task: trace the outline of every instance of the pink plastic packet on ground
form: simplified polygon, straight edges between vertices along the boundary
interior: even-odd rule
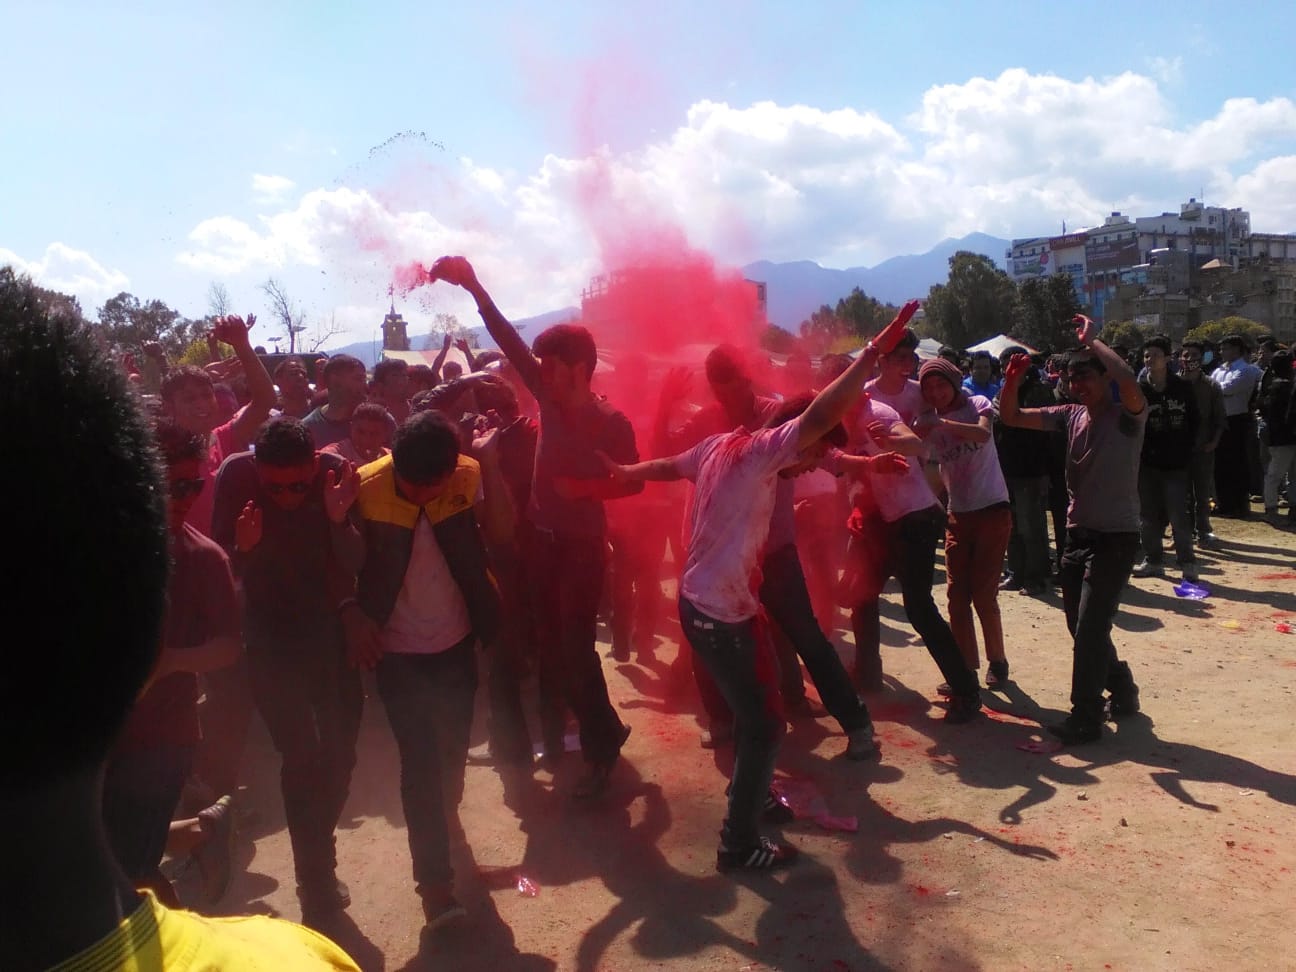
[[[540,892],[540,888],[533,880],[526,876],[519,874],[516,881],[516,888],[519,894],[526,897],[533,898],[538,896]]]

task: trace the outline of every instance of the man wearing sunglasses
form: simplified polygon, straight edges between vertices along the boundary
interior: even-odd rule
[[[338,456],[316,453],[310,431],[300,420],[284,417],[268,423],[258,434],[254,451],[229,458],[217,478],[213,532],[242,578],[246,603],[245,633],[252,697],[282,758],[281,785],[304,923],[317,928],[349,903],[349,891],[336,877],[335,829],[348,794],[362,707],[362,691],[358,673],[347,664],[338,606],[351,590],[361,557],[360,536],[346,517],[360,484],[355,468]]]

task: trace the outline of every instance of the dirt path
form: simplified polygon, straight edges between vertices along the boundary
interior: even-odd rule
[[[986,699],[998,711],[970,727],[945,727],[933,691],[940,677],[924,650],[913,646],[894,592],[883,607],[888,689],[868,700],[884,744],[881,762],[857,765],[840,757],[845,742],[830,719],[795,724],[783,748],[779,773],[813,780],[834,815],[858,817],[859,833],[830,832],[804,821],[784,829],[806,857],[779,876],[721,877],[712,868],[724,783],[714,755],[699,748],[692,689],[665,640],[652,666],[605,664],[613,697],[634,730],[609,799],[598,809],[577,809],[565,797],[581,766],[573,754],[556,773],[503,777],[488,767],[470,767],[461,818],[466,840],[455,858],[460,896],[472,916],[460,926],[422,939],[399,800],[394,748],[377,697],[370,691],[356,777],[339,843],[340,869],[355,902],[333,933],[367,970],[738,969],[1268,969],[1289,966],[1296,949],[1292,920],[1296,783],[1291,724],[1296,686],[1296,634],[1278,633],[1274,623],[1296,623],[1296,541],[1261,524],[1221,521],[1224,554],[1204,557],[1203,579],[1214,591],[1205,602],[1181,601],[1166,580],[1135,581],[1118,622],[1117,642],[1141,686],[1145,717],[1123,722],[1100,744],[1050,756],[1018,748],[1067,708],[1070,658],[1059,598],[1002,597],[1014,686]],[[277,783],[277,759],[258,728],[248,753],[249,799],[261,818],[240,848],[241,870],[222,909],[298,916]],[[517,892],[519,873],[540,887],[535,898]]]

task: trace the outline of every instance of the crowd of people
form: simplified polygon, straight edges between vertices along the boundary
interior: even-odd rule
[[[591,332],[574,323],[550,327],[527,346],[462,257],[444,257],[426,270],[425,284],[463,288],[500,351],[465,354],[467,371],[441,353],[429,367],[331,356],[315,374],[291,356],[268,374],[248,335],[254,319],[219,318],[211,338],[233,352],[208,368],[168,367],[159,354],[157,400],[141,396],[138,369],[123,369],[11,274],[3,285],[6,418],[29,439],[38,516],[19,528],[18,547],[55,550],[15,582],[15,604],[49,607],[63,677],[5,710],[15,738],[29,741],[5,759],[4,816],[41,832],[23,855],[85,856],[93,868],[79,899],[44,898],[80,912],[60,951],[42,934],[63,918],[29,906],[31,968],[136,947],[160,928],[212,948],[297,948],[330,967],[352,967],[326,939],[263,920],[232,945],[230,928],[183,913],[161,866],[165,855],[192,856],[210,901],[225,892],[244,741],[255,710],[281,758],[280,782],[303,924],[322,929],[351,899],[337,872],[336,833],[356,761],[366,678],[372,677],[395,741],[414,883],[429,929],[459,919],[449,833],[463,794],[479,673],[488,685],[488,760],[526,772],[555,770],[574,721],[585,769],[570,798],[595,805],[609,789],[631,729],[611,702],[596,639],[600,615],[608,620],[613,661],[650,660],[666,635],[689,657],[704,720],[700,744],[735,752],[715,861],[719,870],[763,870],[792,863],[796,848],[761,831],[789,817],[770,785],[786,719],[830,716],[843,732],[847,760],[879,755],[867,700],[886,688],[878,603],[889,578],[898,582],[906,617],[936,663],[947,724],[965,725],[982,715],[982,694],[1011,680],[999,594],[1041,596],[1058,585],[1074,647],[1070,715],[1048,729],[1066,746],[1100,741],[1105,721],[1139,712],[1139,687],[1110,634],[1129,577],[1163,575],[1167,525],[1183,581],[1199,582],[1195,549],[1216,546],[1210,516],[1246,516],[1256,491],[1276,526],[1285,483],[1290,522],[1296,485],[1296,420],[1289,350],[1267,342],[1253,365],[1240,337],[1210,347],[1153,336],[1135,354],[1105,345],[1089,319],[1076,317],[1076,351],[918,358],[912,302],[860,352],[772,371],[749,350],[720,344],[700,364],[706,393],[692,391],[692,370],[628,355],[608,379]],[[855,646],[846,663],[832,640],[844,609]],[[536,677],[538,730],[528,727],[523,687]],[[945,611],[933,593],[937,552],[944,546]],[[52,441],[31,419],[54,412],[61,423]],[[672,585],[678,592],[678,635],[662,605]],[[824,709],[806,697],[805,670]]]

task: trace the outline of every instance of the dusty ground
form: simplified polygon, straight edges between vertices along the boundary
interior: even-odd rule
[[[845,742],[830,719],[795,725],[783,748],[779,772],[814,781],[834,814],[858,816],[858,834],[831,833],[799,821],[783,831],[806,855],[796,867],[774,876],[723,877],[712,868],[724,781],[712,754],[700,749],[692,691],[674,662],[676,647],[663,639],[653,666],[605,664],[612,695],[633,730],[609,800],[597,809],[573,808],[565,797],[581,766],[573,754],[558,771],[503,779],[490,767],[470,767],[456,864],[460,895],[471,916],[462,926],[422,938],[400,807],[395,752],[379,701],[370,690],[358,767],[340,838],[340,872],[355,902],[333,934],[366,969],[705,969],[1271,969],[1296,963],[1292,913],[1296,787],[1291,724],[1296,684],[1296,635],[1275,632],[1276,621],[1296,622],[1296,536],[1253,522],[1219,521],[1224,551],[1204,556],[1203,579],[1214,591],[1204,603],[1179,600],[1166,580],[1135,580],[1118,621],[1117,644],[1141,684],[1145,717],[1123,722],[1100,744],[1050,756],[1018,749],[1067,708],[1070,659],[1059,598],[1002,597],[1014,687],[986,698],[994,716],[967,727],[944,727],[934,689],[940,677],[925,651],[914,645],[893,592],[884,614],[888,691],[868,699],[884,745],[880,763],[852,764],[839,756]],[[277,759],[258,726],[249,747],[247,800],[260,818],[240,843],[240,871],[221,910],[299,917],[277,785]],[[540,887],[535,898],[517,892],[519,874]]]

